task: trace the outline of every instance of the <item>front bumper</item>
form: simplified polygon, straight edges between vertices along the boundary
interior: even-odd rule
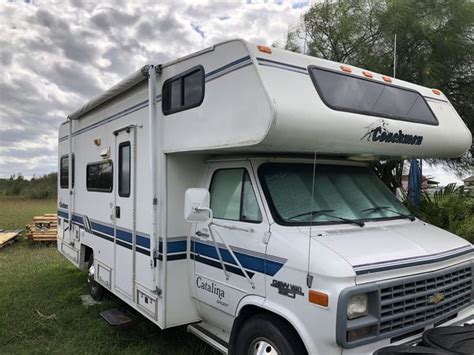
[[[474,334],[474,314],[469,317],[458,321],[450,326],[448,332],[443,332],[441,339],[437,336],[441,334],[433,334],[429,335],[428,332],[438,332],[442,327],[431,330],[425,331],[420,339],[398,346],[390,346],[382,348],[376,351],[373,355],[383,355],[412,354],[415,348],[421,354],[430,354],[434,351],[438,354],[443,354],[445,350],[439,350],[438,342],[442,340],[444,343],[443,348],[446,349],[453,350],[453,353],[457,353],[451,347],[453,345],[460,346],[462,343],[469,348],[467,351],[474,354],[474,346],[471,346],[471,340]],[[421,339],[428,339],[428,345]],[[433,344],[434,340],[438,344]],[[450,344],[451,346],[445,346]]]

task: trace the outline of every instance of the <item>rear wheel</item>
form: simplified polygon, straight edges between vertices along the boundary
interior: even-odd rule
[[[99,301],[103,299],[105,293],[105,289],[95,281],[94,277],[95,271],[95,269],[93,255],[92,253],[91,255],[88,262],[88,276],[87,280],[89,292],[93,299],[97,301]]]
[[[292,327],[277,317],[265,314],[259,314],[248,319],[242,326],[237,336],[235,350],[234,354],[239,355],[295,355],[306,354],[306,351],[300,339]]]

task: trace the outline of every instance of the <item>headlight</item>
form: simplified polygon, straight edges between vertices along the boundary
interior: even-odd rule
[[[356,295],[352,295],[349,300],[347,307],[347,317],[349,320],[357,318],[368,315],[368,298],[367,294],[360,294]]]

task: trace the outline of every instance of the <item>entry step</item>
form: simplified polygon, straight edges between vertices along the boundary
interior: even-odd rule
[[[126,310],[121,310],[117,309],[113,309],[107,310],[100,313],[100,316],[108,323],[112,326],[121,326],[119,327],[131,325],[136,322],[136,317],[132,314]]]

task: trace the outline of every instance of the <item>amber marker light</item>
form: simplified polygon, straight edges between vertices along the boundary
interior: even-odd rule
[[[341,70],[345,72],[350,73],[352,72],[352,69],[349,67],[345,65],[341,65],[340,68]]]
[[[319,305],[324,307],[328,307],[328,302],[329,298],[327,294],[322,292],[311,290],[310,290],[308,294],[308,299],[310,303],[318,304]]]
[[[364,76],[369,78],[373,78],[373,73],[364,70],[363,72],[362,72]]]
[[[272,49],[270,47],[262,45],[258,45],[257,47],[259,51],[269,54],[272,54]]]
[[[390,82],[392,82],[392,78],[387,76],[382,76],[382,79],[386,82],[392,83]]]
[[[432,92],[437,95],[441,95],[441,91],[437,89],[432,89]]]

